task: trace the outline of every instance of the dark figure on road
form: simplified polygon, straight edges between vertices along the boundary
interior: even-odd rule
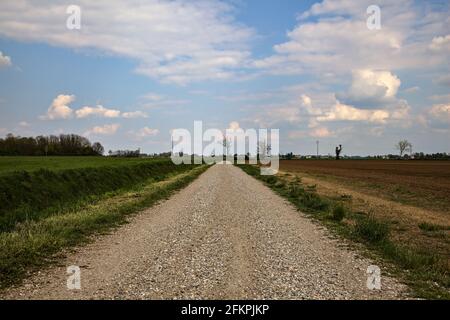
[[[339,147],[336,147],[336,160],[339,160],[340,158],[340,154],[342,150],[342,145],[339,145]]]

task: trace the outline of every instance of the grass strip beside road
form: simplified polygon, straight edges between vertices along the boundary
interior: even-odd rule
[[[185,166],[177,166],[168,159],[133,162],[119,162],[124,164],[112,166],[107,165],[94,167],[87,167],[54,171],[55,170],[43,169],[32,171],[17,171],[0,177],[0,232],[13,230],[17,224],[25,221],[42,219],[58,213],[70,207],[77,207],[78,203],[87,201],[91,198],[95,198],[109,192],[133,187],[138,184],[151,179],[158,181],[164,180],[170,174],[183,172],[189,168]],[[90,161],[80,157],[78,162]]]
[[[165,181],[156,182],[153,178],[130,189],[116,191],[100,198],[96,201],[89,201],[83,204],[79,204],[77,208],[38,220],[28,220],[17,225],[14,230],[0,233],[0,288],[4,288],[23,279],[29,271],[35,270],[58,260],[61,251],[83,243],[89,241],[94,235],[109,231],[113,228],[125,223],[129,215],[151,206],[162,199],[166,199],[176,191],[182,189],[195,179],[209,167],[205,165],[193,166],[187,171],[181,173],[177,172],[167,176]]]
[[[438,254],[431,248],[418,248],[394,241],[390,236],[392,229],[389,221],[360,212],[353,212],[341,201],[318,194],[313,186],[304,185],[298,176],[294,181],[281,175],[269,176],[261,176],[259,167],[252,165],[238,165],[244,172],[262,181],[277,193],[286,198],[301,211],[316,219],[336,234],[356,243],[362,244],[366,248],[363,252],[376,260],[381,260],[390,272],[395,274],[412,289],[415,296],[427,299],[450,299],[450,272],[447,257]]]

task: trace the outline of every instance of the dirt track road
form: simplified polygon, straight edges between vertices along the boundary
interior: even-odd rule
[[[367,275],[366,270],[372,261],[359,257],[345,246],[341,240],[332,239],[328,232],[297,211],[293,207],[262,184],[239,169],[230,165],[214,165],[189,186],[166,201],[146,210],[130,219],[130,223],[84,247],[80,247],[58,266],[46,269],[26,280],[21,287],[12,289],[2,298],[47,299],[142,299],[181,298],[236,299],[244,298],[255,299],[345,299],[404,298],[404,287],[393,279],[385,276],[382,269],[382,291],[368,290],[366,286]],[[81,290],[68,290],[66,268],[69,264],[81,266]]]

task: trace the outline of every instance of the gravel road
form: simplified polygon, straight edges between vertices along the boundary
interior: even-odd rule
[[[359,256],[340,240],[333,238],[328,231],[299,212],[287,202],[261,183],[232,165],[214,165],[190,185],[167,200],[131,218],[129,223],[107,235],[100,236],[90,244],[76,249],[59,265],[45,269],[27,279],[20,287],[13,288],[4,293],[3,298],[46,299],[264,299],[385,299],[405,297],[405,287],[395,280],[382,273],[381,290],[368,290],[366,269],[372,262]],[[76,265],[81,267],[81,290],[68,290],[66,268],[70,265]]]

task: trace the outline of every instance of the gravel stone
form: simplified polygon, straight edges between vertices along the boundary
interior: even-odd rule
[[[382,290],[369,290],[366,286],[367,277],[366,268],[374,262],[360,256],[343,241],[334,237],[323,227],[314,222],[260,182],[232,165],[214,165],[190,185],[170,198],[132,217],[129,222],[110,234],[100,236],[91,243],[75,249],[61,264],[44,269],[25,280],[20,286],[11,288],[2,294],[2,298],[39,299],[402,299],[406,297],[407,288],[396,280],[382,273]],[[81,290],[68,290],[66,268],[69,264],[81,266]]]

